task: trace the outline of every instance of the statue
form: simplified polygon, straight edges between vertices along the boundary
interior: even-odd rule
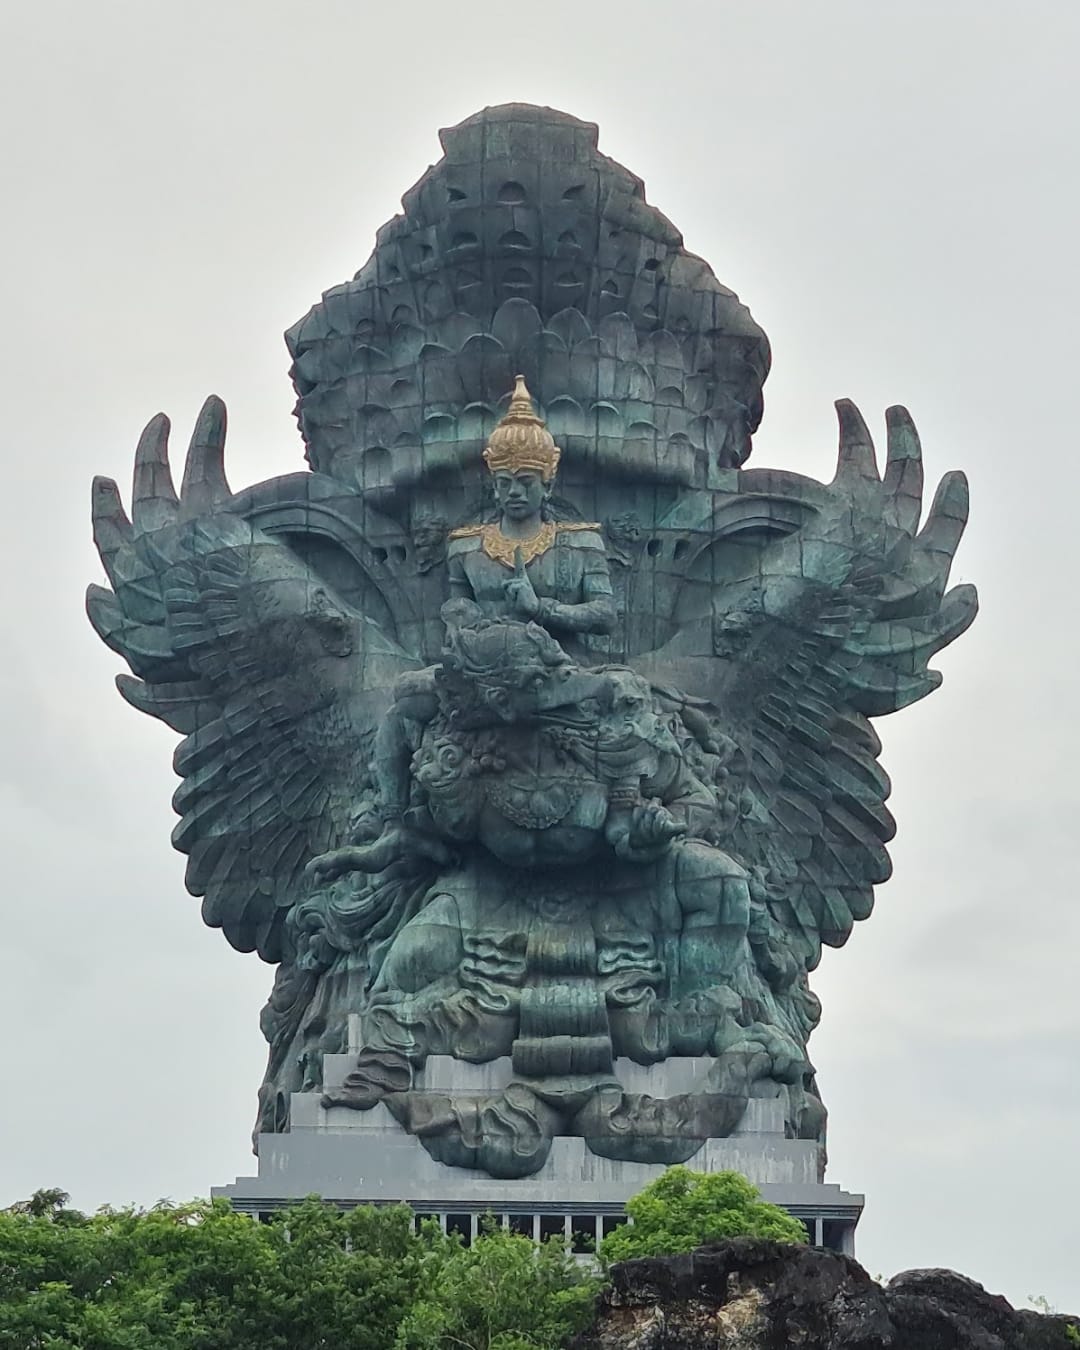
[[[518,375],[508,411],[491,437],[483,457],[493,477],[499,520],[453,530],[447,557],[450,595],[473,601],[480,614],[537,621],[562,635],[610,632],[615,620],[611,585],[599,525],[555,522],[545,512],[561,452],[535,412],[523,376]],[[379,788],[384,826],[378,841],[364,846],[339,849],[310,863],[310,875],[329,881],[346,870],[380,871],[393,858],[418,850],[442,862],[448,854],[428,833],[411,831],[403,823],[409,796],[409,767],[412,751],[405,722],[426,723],[437,713],[435,669],[403,675],[395,688],[396,698],[376,733],[373,766]],[[569,699],[569,687],[563,687],[562,698]]]
[[[974,620],[974,588],[945,588],[968,511],[963,475],[945,478],[924,521],[919,437],[903,408],[890,408],[885,473],[858,410],[841,401],[838,469],[831,484],[744,466],[761,413],[769,346],[747,311],[645,201],[640,182],[596,151],[596,128],[549,110],[509,104],[441,133],[446,155],[409,194],[356,279],[332,291],[287,335],[310,470],[233,493],[224,476],[225,408],[210,398],[195,429],[179,494],[169,474],[166,418],[151,420],[137,448],[130,519],[112,482],[94,482],[93,533],[112,588],[90,587],[89,618],[134,674],[118,678],[125,699],[179,731],[176,844],[206,922],[277,968],[262,1025],[270,1046],[256,1133],[288,1130],[291,1094],[312,1092],[334,1107],[386,1110],[440,1162],[512,1178],[537,1172],[557,1135],[578,1135],[595,1154],[640,1162],[675,1163],[735,1129],[752,1097],[781,1098],[790,1137],[823,1140],[826,1117],[807,1043],[821,1013],[808,981],[824,945],[842,946],[889,874],[889,787],[870,720],[920,699],[941,681],[927,662]],[[507,1086],[486,1094],[429,1091],[417,1075],[431,1055],[509,1064]],[[697,1090],[657,1098],[623,1089],[616,1062],[654,1064],[689,1055],[708,1064]],[[345,1051],[350,1018],[361,1045],[343,1085],[323,1083],[323,1055]]]

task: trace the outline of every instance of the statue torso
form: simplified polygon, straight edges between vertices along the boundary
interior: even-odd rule
[[[520,542],[526,572],[538,596],[562,604],[579,604],[587,599],[585,581],[587,573],[606,571],[606,561],[603,540],[597,528],[576,523],[550,523],[550,544],[530,558],[529,540],[515,541],[499,535],[497,528],[479,526],[453,532],[449,543],[448,556],[452,577],[464,578],[471,590],[472,597],[488,618],[507,617],[504,584],[514,576],[514,544]],[[499,557],[490,556],[489,549],[498,553]]]

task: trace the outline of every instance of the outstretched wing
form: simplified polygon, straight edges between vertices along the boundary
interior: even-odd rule
[[[112,587],[89,587],[87,612],[100,637],[126,659],[135,675],[117,677],[125,700],[183,734],[173,765],[183,780],[173,799],[180,818],[172,842],[188,856],[186,883],[191,894],[203,897],[202,916],[236,947],[275,962],[287,954],[283,916],[299,896],[298,885],[306,860],[343,842],[366,781],[368,742],[395,676],[416,664],[373,623],[337,597],[290,547],[234,513],[223,467],[225,408],[211,397],[197,420],[178,497],[167,462],[168,420],[159,415],[146,427],[136,453],[131,519],[124,510],[115,482],[97,478],[93,491],[93,536]]]
[[[888,461],[882,478],[871,439],[859,411],[847,401],[839,403],[840,445],[838,468],[823,505],[799,530],[766,549],[748,573],[727,583],[716,597],[716,650],[723,656],[716,699],[739,750],[732,785],[738,799],[726,845],[754,870],[775,921],[782,925],[809,969],[818,963],[821,943],[840,946],[873,905],[873,886],[887,879],[891,868],[886,848],[895,826],[886,804],[891,784],[878,761],[881,746],[868,718],[897,710],[936,689],[941,675],[927,667],[931,657],[970,626],[978,606],[973,586],[945,587],[968,514],[967,483],[959,473],[945,477],[920,531],[923,478],[919,440],[908,413],[900,407],[888,410]]]

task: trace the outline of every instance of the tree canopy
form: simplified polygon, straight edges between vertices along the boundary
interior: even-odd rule
[[[63,1191],[44,1191],[0,1214],[0,1348],[12,1350],[386,1350],[553,1350],[587,1320],[599,1281],[553,1243],[536,1248],[531,1240],[498,1229],[467,1249],[429,1220],[414,1233],[414,1215],[407,1207],[363,1207],[344,1212],[313,1198],[262,1224],[230,1211],[225,1202],[160,1205],[148,1211],[106,1209],[90,1217],[66,1208]]]
[[[781,1208],[762,1200],[759,1191],[741,1175],[731,1171],[709,1174],[695,1172],[683,1166],[673,1166],[626,1203],[626,1212],[633,1222],[618,1227],[601,1242],[599,1252],[606,1263],[638,1257],[687,1252],[705,1244],[739,1236],[751,1236],[804,1244],[808,1238],[803,1224]]]
[[[469,1247],[428,1219],[418,1226],[406,1206],[340,1210],[313,1197],[261,1223],[231,1211],[226,1202],[163,1203],[148,1211],[103,1209],[90,1217],[70,1208],[64,1191],[46,1189],[0,1213],[0,1350],[555,1350],[587,1323],[602,1279],[593,1267],[575,1261],[558,1239],[540,1244],[492,1225]],[[735,1173],[703,1175],[675,1166],[627,1204],[632,1221],[604,1239],[599,1250],[602,1263],[638,1256],[682,1252],[722,1238],[744,1234],[805,1242],[802,1224],[761,1199],[755,1188]]]
[[[563,1345],[573,1331],[583,1328],[589,1321],[600,1282],[591,1269],[573,1260],[559,1240],[549,1240],[537,1245],[528,1239],[492,1226],[469,1248],[461,1247],[433,1261],[432,1279],[400,1325],[393,1350],[440,1350],[444,1347],[466,1347],[470,1350],[532,1350]]]

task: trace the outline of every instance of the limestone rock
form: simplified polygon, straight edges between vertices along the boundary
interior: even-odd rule
[[[573,1350],[785,1350],[796,1345],[803,1350],[1069,1350],[1067,1327],[1080,1325],[1077,1319],[1016,1309],[972,1280],[947,1270],[919,1270],[902,1273],[882,1287],[851,1259],[822,1249],[792,1246],[753,1239],[739,1239],[678,1256],[634,1260],[614,1266],[593,1327],[575,1341]]]

